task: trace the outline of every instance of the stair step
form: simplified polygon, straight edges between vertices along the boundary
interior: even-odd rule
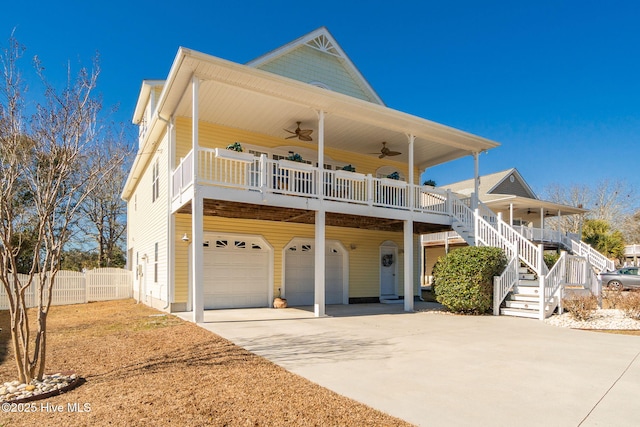
[[[518,268],[518,273],[529,273],[529,269],[527,267],[521,266],[519,267]]]
[[[524,280],[536,280],[536,275],[532,273],[520,273],[519,275],[519,279]]]
[[[538,287],[539,285],[539,281],[537,280],[523,279],[519,279],[518,284],[518,285],[522,286],[531,287]]]
[[[539,295],[539,291],[538,287],[527,286],[515,285],[512,292],[515,294],[530,296],[535,296]]]
[[[537,310],[532,310],[513,308],[500,308],[500,314],[503,315],[519,317],[534,318],[536,319],[540,316]]]
[[[533,295],[515,294],[511,293],[509,296],[509,300],[512,301],[534,302],[539,302],[539,296],[537,295]]]
[[[538,311],[539,306],[539,302],[526,301],[508,300],[505,303],[507,308],[525,309]]]

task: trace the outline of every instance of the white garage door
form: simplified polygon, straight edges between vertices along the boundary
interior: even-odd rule
[[[285,250],[285,295],[289,306],[314,305],[314,276],[315,254],[313,242],[297,240],[292,242]],[[343,304],[345,288],[344,273],[344,249],[336,242],[328,241],[326,245],[325,272],[325,304]]]
[[[255,236],[205,236],[204,257],[204,309],[255,307],[269,307],[269,286],[270,282],[269,271],[270,253],[271,249],[262,238]]]

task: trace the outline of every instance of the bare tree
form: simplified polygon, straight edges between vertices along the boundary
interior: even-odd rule
[[[565,186],[558,184],[553,184],[545,188],[543,198],[552,202],[584,208],[590,211],[585,215],[575,215],[563,217],[559,220],[559,229],[566,232],[580,233],[586,219],[597,219],[606,221],[615,230],[622,230],[627,219],[638,206],[638,199],[637,194],[633,188],[623,181],[604,180],[592,187],[585,185],[576,184]]]
[[[622,226],[621,230],[624,235],[626,242],[634,244],[640,243],[640,210],[636,210],[634,214],[627,217]]]
[[[98,256],[97,263],[101,267],[123,266],[125,258],[124,253],[126,225],[126,204],[121,198],[122,189],[127,176],[127,163],[121,162],[117,167],[110,169],[109,173],[105,182],[88,195],[81,207],[83,217],[82,222],[81,233],[88,237],[96,245]],[[113,162],[113,159],[123,159],[129,157],[132,151],[131,147],[126,142],[126,137],[121,133],[117,136],[108,136],[99,149],[103,153],[97,158],[104,162]]]
[[[101,102],[94,94],[99,73],[96,61],[91,72],[83,67],[74,78],[69,69],[67,85],[59,91],[45,79],[42,67],[36,57],[34,62],[43,90],[40,102],[32,102],[27,109],[26,85],[20,74],[18,64],[25,49],[12,37],[0,56],[2,68],[0,115],[0,234],[0,279],[9,298],[12,341],[19,380],[26,383],[34,378],[42,379],[46,365],[47,320],[63,247],[70,237],[71,227],[78,215],[80,207],[89,194],[103,181],[105,176],[121,159],[104,160],[91,149],[99,142],[100,130],[98,124]],[[19,236],[27,231],[31,232],[33,249],[27,278],[18,278],[18,256],[24,248],[24,240]],[[27,291],[33,291],[36,296],[36,313],[35,332],[33,336],[29,321]]]

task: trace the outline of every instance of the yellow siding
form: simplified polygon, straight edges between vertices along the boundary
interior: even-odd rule
[[[136,270],[136,264],[144,267],[143,255],[147,255],[146,269],[142,278],[137,278],[133,288],[137,291],[139,284],[138,280],[143,280],[146,285],[146,295],[158,299],[166,300],[168,280],[167,266],[168,260],[167,238],[169,228],[168,219],[168,185],[170,181],[168,167],[168,140],[164,137],[151,161],[143,173],[129,202],[127,211],[128,219],[128,249],[133,249],[133,258],[130,262]],[[159,196],[154,202],[152,198],[152,186],[153,164],[158,160],[159,172]],[[155,246],[158,242],[158,267],[157,282],[154,281]]]
[[[224,148],[235,142],[240,142],[244,144],[274,148],[284,146],[296,146],[305,149],[314,149],[318,146],[293,140],[287,140],[227,127],[201,122],[199,126],[199,141],[200,147],[213,148]],[[379,159],[375,156],[360,154],[326,147],[325,154],[337,162],[354,165],[359,173],[375,175],[377,169],[383,166],[391,166],[406,176],[408,175],[407,165],[387,158]],[[182,157],[185,157],[192,148],[191,133],[191,119],[182,117],[176,119],[176,167]],[[419,171],[415,168],[414,177],[419,178]]]
[[[401,249],[403,244],[403,234],[399,233],[364,230],[336,227],[326,227],[326,240],[339,240],[349,252],[349,297],[379,297],[379,268],[380,262],[379,247],[386,240],[394,241]],[[274,295],[283,283],[283,248],[295,237],[314,238],[314,225],[234,219],[218,217],[204,217],[204,231],[258,235],[264,237],[274,249]],[[188,245],[180,240],[184,233],[191,234],[191,215],[178,214],[175,221],[176,225],[175,242],[176,246],[175,261],[175,303],[186,302],[188,293]],[[403,256],[400,252],[398,262],[398,291],[403,295]],[[414,238],[414,276],[417,282],[419,271],[419,261],[418,240]],[[350,249],[353,243],[356,249]]]

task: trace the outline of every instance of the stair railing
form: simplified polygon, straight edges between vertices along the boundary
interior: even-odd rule
[[[474,220],[474,214],[472,210],[464,203],[464,201],[455,196],[450,190],[447,190],[447,199],[450,204],[450,211],[453,215],[454,219],[461,223],[473,234]]]
[[[485,220],[494,227],[497,227],[498,219],[499,215],[495,214],[488,206],[479,200],[478,201],[478,209],[479,213],[482,217]]]
[[[557,306],[561,304],[562,292],[562,284],[566,281],[567,269],[567,262],[566,252],[562,250],[560,257],[551,269],[546,275],[543,285],[543,292],[540,293],[540,320],[543,320],[550,315]]]
[[[586,243],[582,241],[577,241],[572,239],[571,244],[571,248],[573,253],[577,255],[585,257],[589,262],[601,272],[604,271],[611,271],[615,270],[615,266],[614,262],[609,259]]]
[[[539,277],[546,274],[549,271],[544,263],[542,255],[543,250],[524,237],[508,224],[502,220],[501,215],[498,215],[497,228],[500,235],[501,235],[510,242],[518,247],[518,252],[520,259],[532,269]]]
[[[513,256],[507,266],[501,275],[494,277],[493,296],[493,315],[500,315],[500,307],[502,303],[519,279],[519,275],[518,268],[520,263],[518,256]]]

